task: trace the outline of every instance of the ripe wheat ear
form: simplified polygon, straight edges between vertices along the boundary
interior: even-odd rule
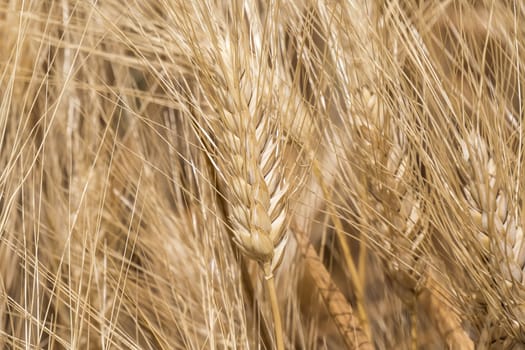
[[[215,13],[207,13],[210,9],[198,7],[190,8],[194,17],[208,18],[222,16],[235,18],[236,22],[219,30],[213,23],[201,23],[211,32],[210,50],[195,41],[190,43],[190,59],[194,62],[198,84],[194,90],[180,96],[183,103],[197,106],[194,111],[195,129],[208,153],[217,173],[219,190],[225,200],[226,210],[233,239],[239,249],[248,257],[258,262],[262,268],[273,313],[277,349],[284,349],[285,343],[273,275],[283,256],[288,238],[288,230],[290,199],[302,184],[298,161],[291,167],[286,164],[286,150],[290,141],[286,126],[303,124],[305,110],[301,108],[295,87],[286,83],[287,75],[281,62],[276,61],[270,66],[264,57],[271,58],[271,53],[280,50],[277,40],[281,35],[275,26],[282,15],[278,4],[272,2],[262,13],[253,8],[243,8],[242,4],[235,2],[230,9],[215,8]],[[254,41],[259,41],[260,46],[253,46]]]

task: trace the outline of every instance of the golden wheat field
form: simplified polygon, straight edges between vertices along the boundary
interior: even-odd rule
[[[0,0],[0,349],[525,349],[525,98],[525,1],[517,0]]]

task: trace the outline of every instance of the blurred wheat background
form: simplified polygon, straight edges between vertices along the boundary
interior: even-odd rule
[[[291,0],[142,0],[1,0],[0,11],[0,349],[525,349],[525,216],[524,135],[525,3],[521,0]]]

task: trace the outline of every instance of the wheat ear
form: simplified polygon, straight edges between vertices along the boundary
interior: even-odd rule
[[[352,118],[345,120],[347,135],[342,140],[349,143],[342,147],[348,154],[341,163],[344,173],[353,174],[339,180],[347,184],[358,215],[359,225],[368,229],[371,242],[378,241],[387,255],[385,265],[391,277],[400,285],[411,301],[418,288],[418,280],[424,268],[418,258],[420,254],[420,246],[425,239],[426,229],[421,219],[421,205],[417,190],[411,186],[410,157],[406,140],[402,132],[396,124],[397,120],[386,119],[384,110],[376,95],[366,88],[362,88],[360,93],[356,97],[352,112]]]
[[[525,306],[523,300],[525,289],[525,246],[520,209],[511,202],[512,198],[504,184],[498,180],[498,176],[501,172],[487,143],[478,131],[472,131],[460,141],[462,152],[463,167],[459,170],[465,182],[463,188],[464,200],[476,229],[475,234],[482,260],[487,266],[491,280],[487,284],[488,288],[483,288],[482,297],[489,307],[492,300],[497,302],[492,306],[498,314],[497,310],[505,311],[510,324],[500,326],[503,332],[509,334],[520,333],[524,326]],[[502,309],[498,300],[509,300],[508,304]],[[497,320],[489,320],[491,324]]]
[[[450,293],[443,287],[442,283],[438,283],[432,272],[428,272],[423,288],[417,297],[418,303],[422,305],[429,316],[429,318],[440,334],[444,336],[444,341],[448,349],[457,349],[474,350],[474,343],[462,327],[460,315],[449,305],[448,301],[442,299],[450,297]]]
[[[299,249],[305,260],[307,267],[306,271],[314,281],[319,292],[345,344],[351,349],[357,349],[364,350],[373,349],[373,346],[366,331],[361,326],[361,321],[355,316],[352,308],[342,293],[332,279],[306,235],[300,229],[294,229],[294,236],[298,244]]]
[[[404,120],[395,118],[387,118],[385,107],[376,95],[366,88],[362,88],[353,110],[353,118],[347,122],[351,146],[345,149],[351,150],[353,161],[342,165],[351,167],[347,170],[358,176],[348,176],[349,186],[355,193],[353,197],[364,205],[355,205],[359,208],[360,225],[369,228],[371,241],[381,242],[385,255],[384,264],[390,276],[396,283],[398,295],[409,305],[415,306],[415,302],[422,302],[431,315],[430,319],[435,323],[448,344],[463,344],[467,348],[472,348],[473,344],[468,335],[462,330],[459,318],[436,293],[432,292],[438,284],[434,279],[429,280],[429,266],[423,250],[429,239],[429,231],[423,210],[421,190],[414,186],[417,169],[413,166],[413,157],[409,152],[410,148],[406,136],[400,126]],[[413,344],[416,344],[415,324],[412,325]],[[446,299],[447,295],[444,290],[440,290]],[[447,327],[439,327],[441,323]]]
[[[276,26],[281,8],[278,2],[270,2],[263,12],[251,2],[233,1],[232,6],[202,7],[194,2],[189,9],[206,19],[219,18],[225,21],[202,21],[211,39],[205,42],[191,41],[191,60],[195,69],[198,91],[189,93],[192,106],[207,106],[203,108],[196,107],[195,127],[217,171],[219,189],[225,200],[225,208],[234,242],[244,255],[258,262],[262,269],[274,320],[276,349],[284,349],[284,339],[273,274],[283,255],[288,236],[286,231],[291,192],[296,190],[301,181],[293,176],[295,172],[285,166],[284,155],[288,139],[285,130],[290,115],[301,123],[302,113],[294,113],[290,96],[294,95],[295,87],[289,83],[281,65],[272,54],[279,51],[281,37]],[[192,32],[187,32],[187,36],[192,38]]]
[[[228,158],[223,158],[221,163],[230,176],[231,184],[226,190],[228,201],[230,205],[230,217],[234,241],[245,255],[257,261],[262,265],[275,323],[277,348],[284,348],[281,327],[281,323],[275,290],[273,272],[281,259],[287,239],[285,225],[287,208],[286,203],[287,186],[283,179],[279,165],[279,145],[280,141],[267,131],[272,129],[268,124],[268,119],[247,114],[249,108],[238,108],[245,113],[223,113],[223,131],[222,154],[229,154]],[[247,106],[245,101],[239,102]]]

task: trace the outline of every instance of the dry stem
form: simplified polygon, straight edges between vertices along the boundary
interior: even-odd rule
[[[274,322],[275,340],[277,350],[284,350],[284,341],[282,325],[275,285],[274,281],[274,277],[270,263],[266,263],[263,267],[264,273],[265,274],[264,278],[266,283],[267,291],[271,304],[272,314]]]

